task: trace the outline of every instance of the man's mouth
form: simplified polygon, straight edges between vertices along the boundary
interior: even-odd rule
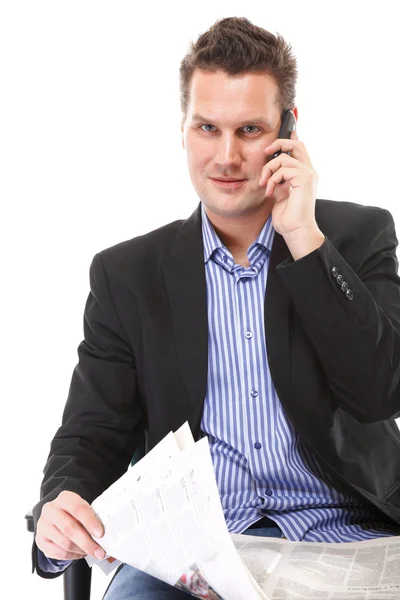
[[[218,185],[222,187],[230,188],[234,188],[238,187],[246,181],[246,179],[226,179],[228,178],[222,179],[212,178],[213,181]]]
[[[225,181],[229,182],[236,181],[241,181],[245,179],[243,178],[229,178],[224,177],[220,178],[213,178],[221,181]]]

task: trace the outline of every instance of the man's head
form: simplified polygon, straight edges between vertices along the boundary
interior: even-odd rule
[[[263,198],[266,188],[260,188],[258,183],[262,168],[267,160],[264,149],[278,137],[282,113],[287,109],[293,110],[297,120],[297,109],[295,105],[295,86],[297,78],[296,59],[292,56],[290,47],[283,39],[253,25],[247,19],[234,17],[220,20],[193,44],[181,64],[180,71],[182,122],[182,145],[186,149],[189,171],[194,188],[207,209],[221,216],[240,216],[258,211],[265,202]],[[233,178],[246,180],[236,188],[221,187],[212,178]]]

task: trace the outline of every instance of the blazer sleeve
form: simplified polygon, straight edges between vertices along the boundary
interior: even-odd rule
[[[100,254],[96,254],[90,267],[90,290],[84,312],[84,339],[78,347],[79,361],[73,372],[68,396],[62,418],[62,423],[52,440],[40,492],[40,500],[33,509],[35,536],[37,524],[43,505],[56,498],[62,490],[74,491],[90,503],[125,472],[135,451],[144,435],[142,412],[138,391],[134,355],[125,330],[116,309]],[[32,550],[33,566],[42,577],[54,577],[61,573],[46,573],[38,566],[37,547],[34,541]]]
[[[321,247],[297,261],[289,259],[280,264],[277,269],[285,286],[317,352],[334,398],[337,404],[361,422],[370,423],[400,417],[400,282],[396,252],[398,243],[393,219],[388,210],[370,207],[362,220],[354,225],[353,235],[358,241],[359,251],[352,268],[327,237]]]

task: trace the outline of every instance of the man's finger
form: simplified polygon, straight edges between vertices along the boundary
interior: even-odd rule
[[[74,543],[73,541],[68,539],[58,528],[51,524],[48,528],[48,533],[46,537],[50,540],[61,549],[69,553],[73,553],[79,555],[82,557],[86,555],[85,551]]]
[[[78,560],[84,557],[80,554],[75,553],[66,551],[60,547],[50,540],[45,540],[47,541],[43,541],[39,547],[45,555],[47,557],[51,559],[62,560]]]
[[[55,504],[50,503],[43,508],[41,518],[38,524],[37,531],[40,536],[45,537],[53,541],[53,537],[55,530],[51,527],[55,527],[60,533],[84,552],[99,559],[104,558],[105,553],[101,546],[94,541],[84,526],[73,516]]]
[[[62,492],[57,499],[58,506],[73,516],[76,520],[80,522],[89,533],[91,535],[95,537],[100,537],[103,535],[104,531],[103,525],[94,512],[90,505],[78,495],[71,492]]]

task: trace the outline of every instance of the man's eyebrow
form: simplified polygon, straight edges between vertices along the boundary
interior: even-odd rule
[[[272,124],[269,120],[264,117],[253,117],[255,118],[247,119],[237,125],[242,126],[247,124],[262,123],[272,130],[276,125]],[[213,120],[202,116],[197,113],[192,115],[192,121],[200,121],[205,123],[210,124],[214,122]]]

